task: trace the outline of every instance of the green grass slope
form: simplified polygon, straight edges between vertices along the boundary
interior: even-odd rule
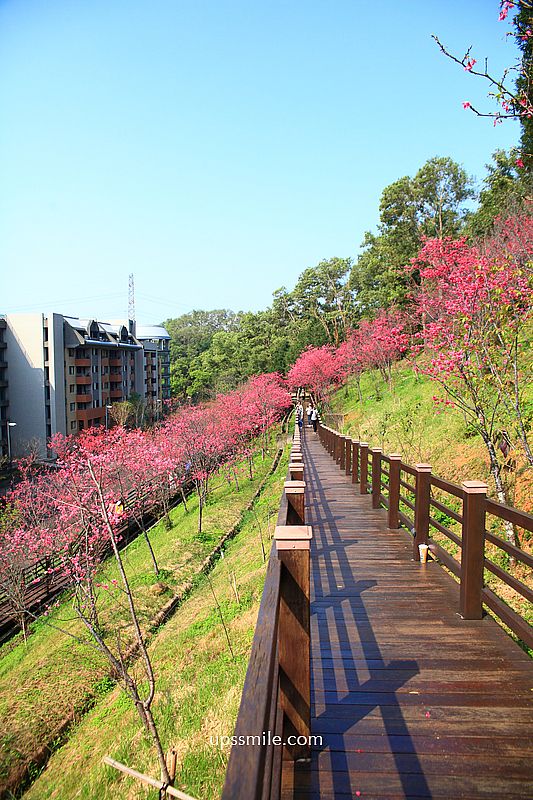
[[[42,748],[53,748],[66,718],[75,724],[89,707],[107,694],[112,686],[108,676],[107,662],[41,620],[34,624],[27,646],[19,639],[6,644],[0,651],[0,791],[11,785]],[[150,537],[162,571],[158,579],[154,575],[145,542],[140,536],[122,552],[134,591],[142,625],[147,629],[151,619],[197,572],[201,564],[228,530],[236,524],[271,466],[271,461],[257,457],[253,481],[241,474],[240,491],[221,474],[214,479],[215,488],[205,510],[203,532],[197,533],[197,500],[191,497],[188,513],[181,504],[171,512],[172,528],[169,532],[161,522],[152,529]],[[123,641],[131,634],[125,612],[111,592],[102,591],[104,623],[121,625]],[[77,633],[81,629],[66,598],[50,616],[48,621]],[[102,566],[101,583],[109,585],[116,576],[116,567],[112,559]],[[244,591],[238,601],[246,606],[251,604],[251,597]],[[120,692],[117,696],[118,708],[129,704]],[[234,680],[237,667],[232,664],[228,671],[228,680]],[[54,796],[75,797],[75,793],[62,793]],[[103,797],[99,792],[82,796]],[[165,707],[166,695],[162,695],[161,707]],[[242,610],[228,609],[230,615]]]
[[[430,463],[435,475],[459,484],[464,480],[482,480],[487,482],[490,495],[495,496],[495,489],[489,468],[489,461],[483,442],[471,429],[457,410],[433,401],[433,396],[443,396],[437,385],[427,377],[417,376],[409,365],[401,362],[394,366],[392,387],[388,386],[377,371],[364,373],[361,380],[361,400],[355,381],[351,380],[334,394],[332,401],[333,416],[329,420],[333,427],[342,428],[343,432],[376,447],[381,447],[385,453],[401,453],[404,463]],[[504,474],[510,504],[533,514],[533,469],[519,464],[517,470]],[[485,583],[526,620],[533,624],[533,604],[485,569]],[[508,555],[493,545],[486,543],[487,556],[527,585],[532,586],[531,570],[523,564],[512,565]],[[432,528],[431,536],[454,557],[460,559],[459,547],[441,533]],[[441,524],[460,534],[460,525],[442,512],[434,510],[433,515]],[[520,547],[533,554],[533,534],[519,529]],[[446,493],[437,498],[456,511],[460,511],[459,501]],[[503,536],[502,527],[493,516],[488,522],[493,533]],[[400,509],[412,519],[412,512],[406,505]]]
[[[232,734],[245,675],[266,568],[262,554],[261,537],[269,549],[287,468],[288,449],[252,510],[245,513],[239,533],[226,546],[224,556],[217,562],[208,580],[204,575],[188,599],[161,629],[149,647],[158,681],[155,715],[165,748],[175,747],[178,754],[177,788],[203,800],[219,797],[229,752],[210,742],[212,737]],[[103,755],[108,755],[142,772],[159,777],[157,761],[141,728],[135,711],[124,693],[117,688],[86,714],[65,745],[52,756],[47,767],[24,796],[25,800],[46,800],[50,798],[96,800],[157,798],[158,794],[102,764]],[[212,590],[220,606],[231,644],[231,654]]]
[[[363,374],[361,381],[362,402],[354,381],[350,380],[333,395],[332,410],[335,414],[343,415],[345,432],[375,447],[382,447],[385,453],[399,452],[406,463],[430,463],[435,474],[457,483],[463,480],[484,479],[489,485],[489,494],[494,494],[494,486],[490,475],[488,458],[482,441],[471,429],[457,410],[434,402],[433,395],[443,397],[443,391],[427,377],[417,376],[408,364],[401,362],[394,366],[392,388],[388,387],[378,371],[369,371]],[[533,470],[525,470],[509,481],[510,499],[515,505],[529,512],[533,506],[531,495],[531,479]]]

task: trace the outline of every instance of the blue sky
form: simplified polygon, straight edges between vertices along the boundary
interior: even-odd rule
[[[380,4],[355,0],[193,0],[2,0],[0,7],[0,263],[3,274],[0,312],[48,310],[106,319],[126,314],[129,272],[135,275],[137,317],[141,322],[160,321],[195,308],[263,309],[270,304],[272,292],[283,285],[292,288],[302,270],[332,256],[356,256],[365,230],[376,228],[381,190],[402,175],[413,175],[430,156],[449,155],[480,180],[494,149],[515,146],[520,135],[516,122],[495,126],[462,109],[464,99],[491,109],[486,86],[441,55],[430,37],[433,32],[461,56],[470,44],[479,62],[488,54],[490,68],[498,74],[517,57],[507,23],[498,22],[498,0],[381,0]]]

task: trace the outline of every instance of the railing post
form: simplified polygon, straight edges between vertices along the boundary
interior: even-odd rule
[[[372,496],[372,506],[375,510],[380,507],[381,481],[381,462],[382,448],[371,448],[372,460],[371,459],[372,467],[372,482],[371,486]]]
[[[341,437],[339,433],[335,431],[335,461],[338,465],[340,463],[341,453]]]
[[[420,561],[419,544],[428,544],[429,528],[430,500],[431,482],[431,466],[428,464],[415,464],[416,474],[415,515],[414,525],[415,533],[413,544],[413,557],[415,561]]]
[[[346,450],[345,469],[345,473],[348,477],[351,475],[352,455],[352,440],[350,437],[346,437],[345,444]]]
[[[287,499],[287,526],[296,525],[300,526],[305,524],[305,481],[285,481],[284,488]]]
[[[339,436],[340,442],[340,449],[339,466],[341,471],[343,472],[345,471],[346,455],[346,437],[341,435]]]
[[[464,492],[463,499],[462,548],[461,565],[460,602],[460,614],[465,619],[481,619],[483,615],[482,599],[484,560],[485,518],[487,484],[479,481],[464,481],[462,487]]]
[[[389,457],[390,461],[389,466],[389,488],[388,529],[397,529],[400,527],[399,516],[400,480],[400,475],[401,455],[392,453]]]
[[[291,461],[289,464],[289,472],[291,481],[298,481],[303,482],[304,478],[303,479],[304,469],[304,465],[302,461]]]
[[[355,484],[359,482],[359,448],[360,444],[358,440],[352,440],[352,484]]]
[[[367,495],[368,483],[368,457],[369,447],[368,443],[362,442],[359,443],[360,461],[360,477],[359,481],[360,485],[360,495]]]
[[[310,526],[277,526],[275,532],[276,549],[281,563],[279,620],[278,627],[279,694],[280,707],[283,714],[282,740],[286,742],[289,736],[303,736],[308,740],[305,744],[286,746],[284,755],[293,760],[310,757],[309,737],[310,733],[310,545],[312,530]]]

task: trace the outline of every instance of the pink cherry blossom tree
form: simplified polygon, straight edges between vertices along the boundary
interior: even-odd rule
[[[486,246],[486,255],[463,240],[454,241],[447,239],[426,241],[414,264],[419,269],[421,281],[415,299],[423,324],[420,337],[420,350],[424,347],[424,356],[418,360],[418,367],[439,384],[457,409],[461,411],[471,427],[479,433],[485,445],[499,500],[506,501],[501,462],[496,448],[502,429],[511,427],[529,462],[533,463],[527,432],[523,391],[525,380],[521,364],[521,350],[525,329],[531,319],[532,287],[521,260],[506,248],[497,247],[495,242]]]
[[[287,378],[289,388],[296,390],[302,387],[307,387],[320,405],[327,403],[330,392],[334,385],[342,379],[343,373],[343,366],[336,357],[336,349],[330,345],[325,345],[321,347],[309,347],[302,352],[289,371]]]

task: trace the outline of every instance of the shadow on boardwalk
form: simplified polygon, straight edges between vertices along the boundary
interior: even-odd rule
[[[533,772],[529,756],[533,742],[527,724],[533,722],[531,695],[533,673],[530,660],[490,619],[466,623],[457,616],[457,584],[435,563],[423,566],[411,561],[411,539],[405,531],[388,531],[384,511],[372,510],[370,497],[361,497],[309,430],[305,437],[308,498],[307,521],[313,526],[311,631],[312,667],[312,732],[322,736],[322,745],[313,748],[311,763],[285,768],[286,798],[388,798],[524,798],[533,796]]]

